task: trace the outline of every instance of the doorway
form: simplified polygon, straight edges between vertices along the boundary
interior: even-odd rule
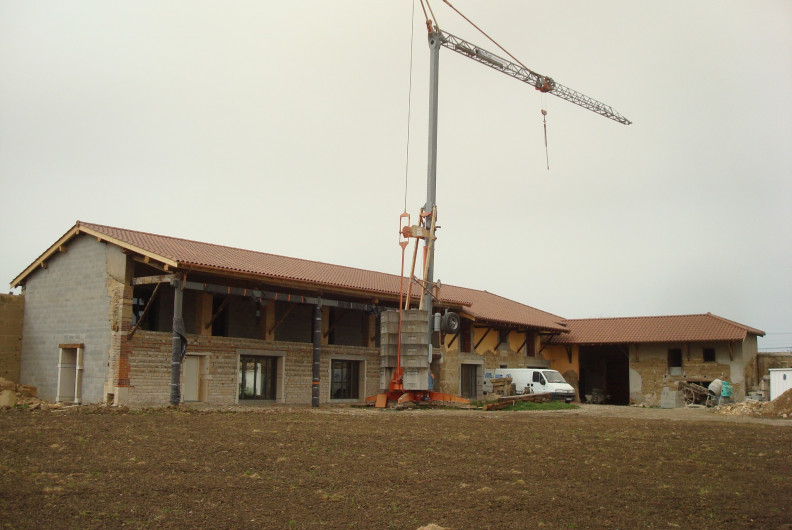
[[[477,364],[462,364],[460,372],[461,382],[460,386],[461,390],[461,397],[468,399],[479,399],[481,387],[480,384],[480,380],[481,366]]]
[[[187,355],[184,360],[183,367],[183,402],[196,402],[200,400],[200,385],[201,357],[199,356]]]

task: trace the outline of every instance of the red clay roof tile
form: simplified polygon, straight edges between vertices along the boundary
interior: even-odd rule
[[[763,331],[728,320],[713,314],[704,314],[665,316],[610,318],[578,319],[563,320],[570,330],[568,334],[556,336],[549,342],[557,344],[603,344],[636,343],[691,342],[720,341],[736,341],[745,339],[748,333],[764,337]]]
[[[197,267],[216,271],[219,275],[224,271],[241,273],[268,278],[301,282],[321,286],[340,288],[359,291],[363,294],[399,295],[400,277],[395,275],[235,248],[77,221],[77,228],[103,235],[109,239],[133,250],[160,257],[175,263],[180,267]],[[440,290],[440,301],[452,305],[465,306],[465,311],[475,318],[489,322],[567,332],[561,322],[563,318],[487,292],[448,285],[443,285]]]

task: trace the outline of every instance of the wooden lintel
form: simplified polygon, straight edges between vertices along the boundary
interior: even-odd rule
[[[177,278],[172,274],[169,275],[159,275],[149,276],[143,277],[133,278],[131,282],[133,286],[140,285],[144,285],[164,283],[168,283]]]
[[[80,348],[84,349],[84,343],[68,343],[64,344],[59,344],[59,348],[64,349],[75,349]]]

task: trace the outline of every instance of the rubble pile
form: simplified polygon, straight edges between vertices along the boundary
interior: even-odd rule
[[[788,418],[792,417],[792,389],[785,392],[774,400],[769,402],[764,402],[748,399],[742,402],[724,405],[720,405],[714,408],[714,412],[722,414],[733,415],[740,415],[757,416],[775,418]]]
[[[0,408],[6,408],[21,407],[32,410],[40,409],[42,410],[57,409],[63,406],[59,403],[50,403],[42,400],[37,397],[37,388],[33,386],[21,384],[0,377]]]

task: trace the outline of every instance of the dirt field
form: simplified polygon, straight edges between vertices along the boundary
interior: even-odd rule
[[[571,411],[537,413],[452,410],[381,410],[350,408],[296,409],[266,408],[237,412],[199,411],[123,411],[87,407],[55,411],[0,410],[0,525],[9,528],[184,527],[348,528],[415,529],[431,523],[453,529],[482,528],[792,528],[792,420],[749,420],[715,415],[708,411],[677,411],[593,406]]]

